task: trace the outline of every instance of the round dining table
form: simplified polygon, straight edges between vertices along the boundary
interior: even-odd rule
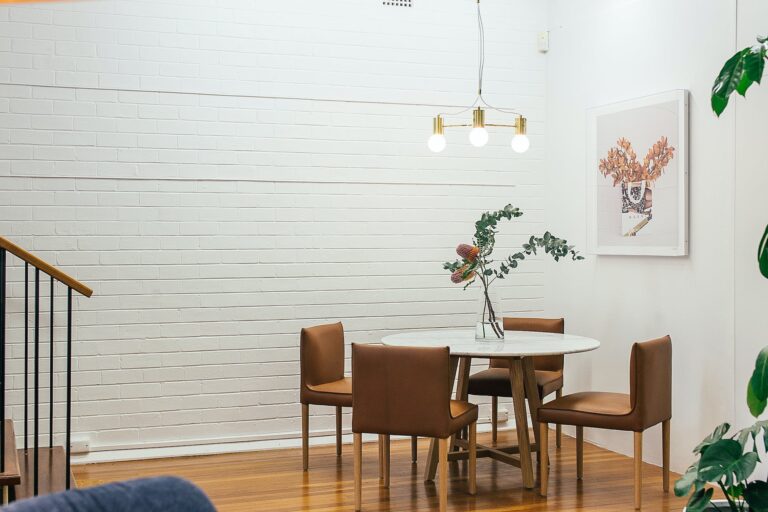
[[[456,387],[456,399],[466,401],[468,397],[468,386],[471,363],[473,358],[489,359],[494,358],[509,360],[511,386],[518,444],[507,446],[494,446],[477,445],[477,457],[486,457],[519,467],[522,472],[524,487],[534,489],[535,483],[532,452],[539,453],[539,433],[537,412],[542,400],[537,387],[534,366],[534,356],[570,354],[590,351],[599,348],[600,342],[594,339],[577,335],[522,331],[505,331],[503,340],[485,341],[476,340],[474,329],[411,331],[386,336],[381,341],[384,345],[404,347],[450,347],[450,377],[452,382],[459,378]],[[451,441],[449,460],[468,459],[467,440],[456,435]],[[425,480],[430,481],[434,479],[437,467],[438,457],[436,442],[432,439],[425,471]],[[530,441],[526,398],[533,426],[534,444]]]

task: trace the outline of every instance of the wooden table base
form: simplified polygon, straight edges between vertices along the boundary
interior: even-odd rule
[[[513,404],[518,440],[518,444],[509,446],[495,446],[477,445],[477,457],[488,457],[521,468],[525,488],[534,489],[536,481],[531,453],[539,453],[538,445],[539,427],[537,414],[541,401],[536,383],[532,358],[510,357],[510,381],[513,398]],[[456,400],[467,401],[471,358],[451,356],[451,381],[453,381],[457,372]],[[456,448],[468,449],[468,442],[459,436],[454,436],[451,441],[448,460],[463,460],[469,457],[468,451],[457,450]],[[424,480],[429,481],[434,480],[437,467],[437,455],[436,442],[432,440],[427,462]],[[532,443],[529,437],[528,412],[526,400],[530,409],[535,442]]]

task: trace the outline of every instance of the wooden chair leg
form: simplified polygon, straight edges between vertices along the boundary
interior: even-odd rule
[[[450,438],[438,439],[439,450],[438,471],[438,484],[439,506],[439,512],[446,512],[447,507],[448,475],[448,446],[450,439]]]
[[[556,448],[561,448],[562,444],[562,427],[560,424],[556,424]],[[561,388],[556,391],[556,399],[561,398],[563,393]]]
[[[341,457],[342,453],[342,410],[341,406],[336,406],[336,451],[337,457]]]
[[[362,433],[353,433],[354,467],[354,493],[355,511],[358,512],[361,510],[361,499],[362,477]]]
[[[379,479],[382,480],[384,475],[384,436],[380,434],[378,437],[378,452],[379,474]]]
[[[539,467],[540,471],[540,496],[547,496],[548,487],[549,467],[548,458],[549,428],[548,424],[542,422],[539,427],[540,429],[540,434],[539,438],[541,443],[540,451],[541,455],[541,463]]]
[[[583,464],[584,450],[583,427],[578,425],[576,428],[576,440],[577,448],[576,446],[577,460],[577,479],[583,479]]]
[[[303,471],[308,471],[308,430],[309,404],[302,404],[302,455]]]
[[[498,396],[492,396],[491,413],[492,438],[494,445],[497,441],[498,423]]]
[[[469,494],[476,495],[476,422],[474,422],[469,425],[468,436],[469,462],[468,475],[469,481],[468,485],[469,489]]]
[[[412,436],[411,439],[411,447],[412,463],[416,463],[418,458],[418,437],[416,436]]]
[[[390,435],[384,435],[383,438],[383,486],[388,489],[390,485]]]
[[[642,466],[643,462],[642,455],[643,432],[635,432],[634,435],[634,494],[635,510],[641,510],[642,479]]]
[[[666,494],[669,492],[670,472],[670,420],[665,420],[662,424],[663,459],[663,490]]]

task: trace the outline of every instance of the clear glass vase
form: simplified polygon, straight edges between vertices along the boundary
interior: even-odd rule
[[[504,337],[503,322],[503,317],[501,305],[501,299],[497,289],[486,289],[480,285],[480,296],[477,305],[476,330],[476,341],[503,341]]]

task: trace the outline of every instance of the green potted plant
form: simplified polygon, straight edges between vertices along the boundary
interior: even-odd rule
[[[699,455],[698,459],[675,484],[675,495],[682,496],[690,494],[686,512],[719,511],[744,512],[768,512],[768,481],[750,479],[760,459],[759,452],[760,447],[768,448],[768,420],[758,421],[751,426],[731,433],[729,423],[722,423],[694,449],[694,454]],[[747,387],[747,404],[752,415],[757,418],[762,414],[768,401],[768,347],[765,347],[757,357],[755,368]],[[725,500],[711,501],[716,487],[722,490]]]
[[[498,279],[503,279],[528,256],[537,254],[537,249],[542,249],[556,261],[570,255],[573,261],[583,259],[565,239],[560,239],[547,231],[541,237],[531,236],[526,244],[522,245],[522,250],[511,255],[502,260],[496,265],[492,257],[495,245],[498,223],[503,220],[510,220],[524,215],[520,209],[509,204],[502,209],[492,212],[485,212],[475,224],[475,233],[471,244],[460,244],[456,249],[459,259],[444,263],[443,268],[451,273],[451,281],[456,284],[464,283],[465,290],[478,280],[482,286],[482,292],[478,309],[478,318],[476,324],[476,340],[495,341],[504,339],[503,319],[498,296],[490,286]]]

